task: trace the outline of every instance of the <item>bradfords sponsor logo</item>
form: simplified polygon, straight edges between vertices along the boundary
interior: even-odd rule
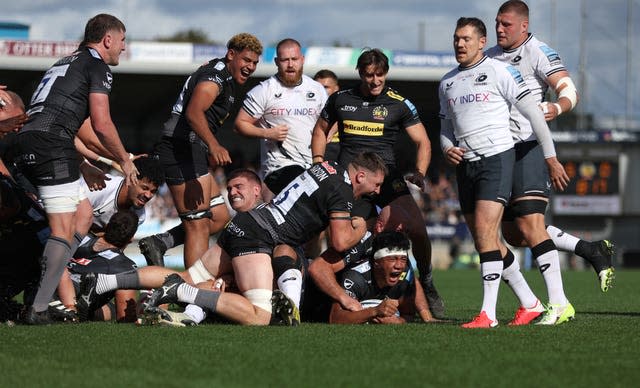
[[[350,134],[368,136],[383,136],[384,123],[377,123],[357,121],[345,120],[344,123],[344,132]]]
[[[244,237],[245,233],[242,229],[233,222],[229,222],[229,223],[226,228],[228,232],[238,237]]]

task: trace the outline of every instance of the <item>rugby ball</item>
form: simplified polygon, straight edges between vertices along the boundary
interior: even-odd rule
[[[379,305],[382,301],[383,300],[377,299],[368,299],[360,302],[363,309],[375,307]],[[400,315],[399,310],[398,312],[397,310],[395,315],[399,317]]]

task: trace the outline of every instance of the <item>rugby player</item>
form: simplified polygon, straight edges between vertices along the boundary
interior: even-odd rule
[[[216,140],[216,134],[234,106],[236,89],[245,83],[255,70],[263,48],[259,40],[251,34],[243,33],[234,36],[229,40],[225,57],[213,59],[188,77],[173,107],[170,117],[164,125],[162,140],[155,146],[154,153],[158,155],[165,169],[167,182],[182,224],[169,232],[174,246],[184,243],[184,265],[189,268],[208,248],[209,236],[221,230],[228,221],[230,217],[219,188],[209,169],[231,163],[229,152]],[[140,240],[140,248],[145,257],[151,252],[153,261],[160,262],[168,245],[156,236]]]
[[[271,305],[273,274],[271,263],[273,248],[280,244],[299,246],[328,225],[332,232],[332,244],[337,251],[344,251],[356,244],[365,235],[366,225],[363,218],[351,216],[351,208],[355,199],[365,195],[379,192],[386,170],[384,163],[375,153],[364,153],[356,157],[345,169],[334,162],[326,162],[314,165],[295,179],[268,204],[245,213],[238,213],[227,226],[214,246],[194,265],[180,275],[169,269],[158,267],[146,267],[134,272],[109,276],[87,277],[83,281],[79,306],[81,319],[97,295],[118,288],[151,288],[158,287],[149,300],[149,307],[177,301],[196,304],[211,310],[232,321],[242,324],[265,325],[270,322],[272,309]],[[198,289],[190,285],[200,283],[232,272],[241,295]]]
[[[424,126],[420,120],[415,106],[407,99],[385,84],[389,68],[388,57],[380,49],[370,49],[363,52],[358,59],[357,68],[361,81],[355,88],[339,91],[330,96],[314,129],[312,141],[313,161],[318,162],[324,160],[328,134],[334,123],[337,123],[340,140],[339,163],[346,165],[358,152],[366,151],[378,153],[384,160],[390,171],[378,197],[370,199],[368,209],[365,205],[361,208],[370,212],[361,214],[369,218],[374,212],[374,205],[382,209],[381,216],[382,222],[388,230],[395,230],[400,223],[411,239],[413,254],[417,261],[420,278],[429,303],[431,312],[437,317],[444,317],[444,304],[433,283],[431,264],[431,246],[422,217],[416,217],[420,212],[419,208],[410,193],[402,173],[397,166],[394,145],[400,131],[404,129],[416,146],[415,171],[406,179],[423,190],[428,166],[431,158],[431,145]]]
[[[91,216],[91,209],[80,180],[80,159],[74,145],[75,136],[85,119],[89,117],[99,139],[122,166],[126,181],[133,186],[137,183],[137,171],[124,148],[110,116],[109,101],[113,78],[109,65],[117,66],[121,54],[125,49],[125,25],[113,15],[99,14],[89,20],[86,25],[84,38],[78,50],[56,62],[45,74],[33,95],[28,112],[29,120],[18,133],[18,155],[17,162],[21,170],[36,186],[45,208],[51,229],[51,234],[44,248],[43,259],[46,264],[41,284],[27,315],[27,322],[33,324],[48,323],[47,308],[67,262],[83,237],[79,225],[84,225]]]
[[[479,18],[458,18],[453,41],[454,50],[459,66],[445,75],[441,80],[439,88],[442,150],[448,162],[456,166],[460,206],[473,237],[476,249],[479,253],[484,296],[481,311],[472,321],[462,325],[466,328],[490,328],[498,325],[495,313],[500,280],[503,275],[503,258],[512,257],[507,248],[500,240],[498,230],[504,207],[509,202],[515,159],[515,153],[509,127],[509,109],[513,104],[530,121],[539,141],[554,187],[562,191],[568,183],[568,177],[555,155],[555,149],[550,133],[543,116],[522,77],[516,69],[484,55],[483,50],[486,43],[486,27]],[[520,271],[513,270],[508,273],[508,282],[525,308],[532,310],[528,317],[539,315],[545,310],[525,281]],[[522,324],[517,314],[511,324]],[[506,261],[507,268],[513,264]]]
[[[549,200],[550,190],[546,165],[530,124],[516,109],[512,108],[510,124],[516,152],[516,161],[511,200],[502,221],[502,231],[507,242],[514,246],[529,246],[544,278],[549,296],[549,307],[540,324],[557,324],[565,322],[573,317],[575,312],[564,295],[557,248],[576,253],[590,262],[598,276],[601,291],[606,292],[613,283],[614,271],[611,262],[615,246],[608,240],[587,242],[569,234],[552,225],[545,226],[544,216]],[[486,55],[511,65],[519,71],[542,110],[547,121],[553,120],[564,112],[572,110],[578,102],[578,94],[569,74],[556,51],[528,32],[529,12],[528,6],[521,0],[511,0],[502,4],[497,13],[496,24],[497,45],[487,50]],[[550,86],[558,96],[556,103],[545,101],[547,91]]]
[[[423,321],[433,321],[424,293],[417,289],[421,286],[415,280],[408,256],[410,247],[410,241],[404,233],[396,231],[384,231],[371,238],[371,248],[368,252],[367,259],[363,263],[341,273],[339,282],[346,296],[364,304],[364,308],[354,311],[343,308],[340,302],[333,302],[329,318],[329,323],[365,323],[394,324],[412,322],[417,311]],[[367,301],[373,302],[372,306],[366,306]]]

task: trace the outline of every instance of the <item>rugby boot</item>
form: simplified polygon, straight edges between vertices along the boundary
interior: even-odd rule
[[[281,291],[279,290],[274,290],[271,300],[272,306],[272,316],[271,325],[297,326],[300,322],[300,313],[294,302]]]
[[[40,312],[36,312],[33,307],[29,307],[29,308],[26,312],[24,319],[24,323],[28,325],[50,325],[55,322],[50,318],[48,310],[45,310]]]
[[[174,303],[178,301],[177,290],[179,286],[185,282],[179,274],[174,273],[167,276],[162,286],[154,290],[149,298],[148,298],[145,310],[157,307],[163,304]]]
[[[159,238],[153,235],[141,239],[138,244],[140,251],[146,259],[147,265],[152,266],[160,266],[164,267],[164,255],[167,251],[167,247],[165,243]]]
[[[493,328],[498,326],[498,320],[493,321],[489,319],[485,311],[481,311],[473,320],[467,323],[461,325],[461,327],[466,328],[473,328],[471,329],[480,328]]]
[[[580,252],[579,254],[592,265],[598,277],[600,289],[603,292],[607,292],[612,287],[615,276],[613,265],[613,260],[615,253],[615,244],[608,240],[601,240],[587,243],[586,248],[581,248],[584,252]]]
[[[76,307],[77,309],[77,314],[80,322],[89,321],[93,316],[94,311],[99,307],[105,304],[109,298],[107,295],[101,295],[97,293],[96,288],[99,274],[93,273],[82,274],[80,281],[79,290]]]
[[[520,306],[515,315],[513,320],[508,323],[508,325],[513,326],[526,325],[530,323],[537,318],[546,311],[544,306],[538,299],[535,305],[531,308],[525,308],[524,306]]]
[[[549,305],[541,320],[535,324],[539,325],[559,325],[574,319],[575,317],[575,310],[573,306],[568,302],[565,306],[557,305]]]
[[[50,301],[48,309],[49,315],[52,320],[58,322],[71,323],[75,323],[79,322],[78,315],[76,311],[68,308],[59,300],[55,300],[51,302]]]

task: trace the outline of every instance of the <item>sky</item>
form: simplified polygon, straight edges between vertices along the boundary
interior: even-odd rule
[[[306,46],[332,46],[336,44],[358,47],[375,47],[400,50],[452,51],[452,35],[456,20],[461,16],[480,17],[488,27],[488,46],[496,44],[494,25],[495,14],[503,0],[394,0],[238,0],[230,1],[194,0],[31,0],[4,2],[0,20],[30,24],[30,38],[34,40],[80,40],[87,19],[100,12],[115,14],[127,25],[127,40],[149,40],[189,29],[201,29],[212,40],[223,43],[238,32],[252,32],[267,46],[272,46],[282,38],[293,37]],[[593,114],[600,126],[627,126],[631,120],[640,128],[640,97],[635,96],[640,88],[640,79],[637,74],[640,67],[640,0],[529,0],[530,14],[530,31],[559,52],[581,94],[579,111]]]

